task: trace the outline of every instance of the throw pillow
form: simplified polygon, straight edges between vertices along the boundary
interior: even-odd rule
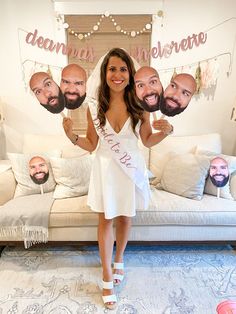
[[[57,199],[80,196],[84,195],[88,193],[88,189],[91,170],[92,160],[92,155],[86,155],[79,158],[70,158],[66,159],[62,158],[51,158],[50,160],[52,167],[55,180],[57,184],[54,193],[53,198]]]
[[[14,196],[14,198],[17,197],[34,194],[39,194],[43,192],[47,193],[53,191],[56,185],[53,175],[49,160],[50,157],[55,156],[59,157],[62,153],[59,151],[53,151],[48,153],[40,154],[36,153],[32,154],[8,153],[8,157],[11,162],[12,168],[17,184]],[[48,167],[49,174],[48,178],[46,182],[42,184],[38,184],[34,183],[30,176],[29,169],[29,163],[30,159],[35,156],[39,156],[43,158],[46,162]]]
[[[162,175],[164,168],[170,157],[173,152],[164,153],[160,153],[156,151],[152,151],[151,154],[150,169],[153,174],[154,177],[151,182],[152,185],[156,186],[161,180]]]
[[[228,167],[230,176],[228,183],[223,187],[219,188],[220,190],[220,197],[232,200],[234,197],[231,187],[232,178],[232,174],[236,171],[236,157],[222,154],[217,154],[213,152],[197,149],[195,154],[204,155],[208,157],[210,161],[211,160],[217,156],[222,158],[228,163]],[[204,192],[204,193],[212,195],[217,196],[217,188],[211,181],[209,176],[208,176],[205,187]]]
[[[236,171],[232,173],[230,181],[230,187],[231,193],[235,201],[236,199]]]
[[[186,154],[174,154],[170,157],[165,166],[162,174],[161,181],[156,187],[175,194],[185,197],[197,200],[201,200],[203,193],[205,182],[209,167],[210,163],[208,158],[203,156],[188,153]]]

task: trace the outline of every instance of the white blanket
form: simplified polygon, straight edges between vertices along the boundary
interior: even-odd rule
[[[29,195],[12,199],[4,205],[0,207],[0,235],[3,239],[5,237],[10,238],[14,241],[19,240],[23,240],[25,248],[29,248],[33,244],[44,242],[44,243],[48,241],[48,227],[49,215],[50,211],[53,201],[53,192],[49,193]]]

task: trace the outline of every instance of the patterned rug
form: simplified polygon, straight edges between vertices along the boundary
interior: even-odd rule
[[[108,311],[104,309],[101,298],[101,270],[99,257],[96,245],[77,248],[73,247],[55,248],[37,248],[26,250],[19,248],[5,248],[0,259],[0,314],[13,314],[17,313],[30,314],[89,314],[96,313],[141,314],[216,314],[216,305],[225,300],[236,300],[236,252],[229,246],[216,247],[212,246],[179,247],[146,246],[148,247],[128,246],[125,255],[125,279],[121,286],[115,289],[119,301],[117,308],[113,311]]]

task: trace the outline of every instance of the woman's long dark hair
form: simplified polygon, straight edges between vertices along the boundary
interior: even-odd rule
[[[106,80],[106,76],[107,66],[110,58],[114,56],[119,58],[123,60],[126,64],[128,69],[129,75],[129,84],[125,87],[124,100],[126,104],[128,113],[131,118],[132,124],[132,128],[135,134],[135,128],[139,120],[143,121],[143,113],[144,111],[142,107],[138,104],[137,99],[135,94],[134,79],[135,70],[133,62],[131,58],[123,49],[117,48],[113,48],[108,52],[103,61],[101,65],[100,76],[100,84],[98,90],[98,118],[100,122],[100,127],[104,126],[106,121],[105,114],[109,107],[110,95],[110,90],[107,84]]]

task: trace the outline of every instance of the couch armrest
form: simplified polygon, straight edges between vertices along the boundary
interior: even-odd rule
[[[0,205],[2,205],[14,197],[15,189],[16,187],[16,183],[14,175],[12,169],[8,169],[8,170],[1,172],[0,173]]]

